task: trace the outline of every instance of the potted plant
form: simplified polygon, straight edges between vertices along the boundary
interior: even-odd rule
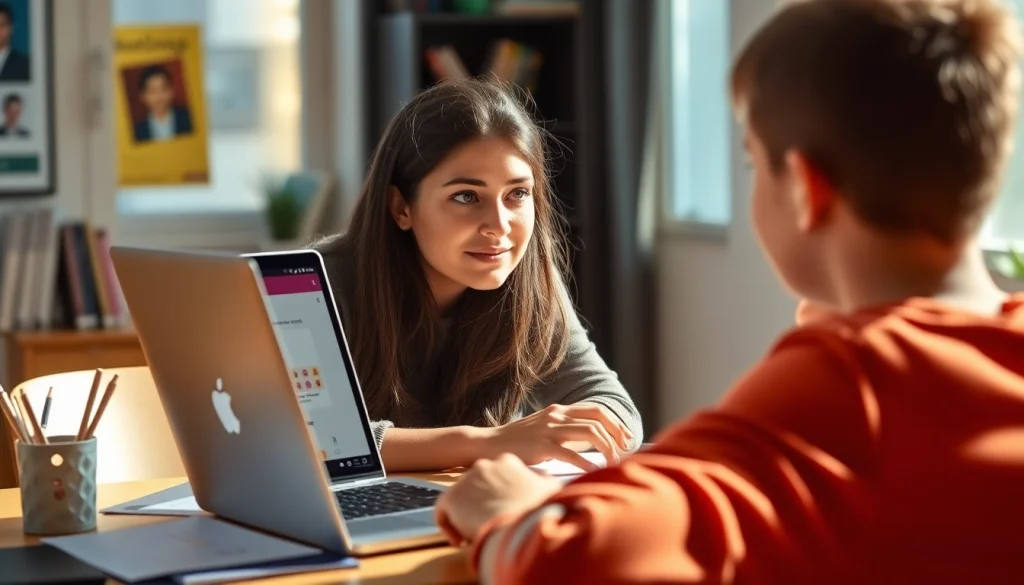
[[[287,183],[268,175],[264,177],[262,190],[266,198],[266,206],[265,210],[270,239],[275,243],[291,242],[297,238],[301,221],[302,209],[297,196],[287,187]]]
[[[1024,257],[1013,248],[1011,247],[1008,254],[1010,260],[1007,264],[1006,275],[1007,276],[1016,280],[1024,281]]]
[[[998,286],[1008,292],[1024,292],[1024,256],[1011,246],[1006,252],[993,253],[992,260],[993,275]]]

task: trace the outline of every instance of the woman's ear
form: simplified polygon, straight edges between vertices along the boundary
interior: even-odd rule
[[[412,229],[412,219],[409,206],[397,187],[390,186],[388,196],[388,206],[393,219],[401,230],[406,231]]]
[[[793,203],[798,215],[797,224],[800,230],[804,232],[809,232],[820,226],[827,218],[836,199],[836,193],[828,178],[801,151],[791,150],[786,155],[786,164],[789,175],[794,182],[793,195],[795,199]]]

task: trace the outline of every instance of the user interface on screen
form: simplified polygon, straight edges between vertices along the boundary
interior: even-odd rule
[[[275,256],[257,257],[277,332],[293,386],[305,415],[307,427],[332,477],[370,472],[376,465],[371,433],[361,417],[361,404],[345,354],[331,300],[316,256],[309,255],[308,266],[296,266],[295,256],[284,256],[293,259],[284,266],[273,266],[284,262]]]

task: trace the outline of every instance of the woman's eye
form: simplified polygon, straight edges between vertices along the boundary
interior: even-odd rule
[[[475,194],[471,192],[460,192],[452,196],[451,199],[457,202],[466,204],[475,202],[477,198]]]
[[[513,198],[520,201],[525,199],[531,196],[531,193],[526,189],[518,189],[510,194]]]

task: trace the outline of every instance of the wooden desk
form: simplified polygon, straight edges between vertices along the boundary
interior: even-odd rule
[[[329,583],[333,584],[352,583],[382,585],[393,584],[452,584],[475,583],[467,566],[467,551],[445,546],[434,547],[375,556],[361,559],[359,568],[310,573],[264,580],[259,582],[279,585],[301,583]],[[38,538],[26,535],[22,532],[20,489],[0,489],[0,548],[31,545],[38,543]],[[97,505],[101,509],[186,482],[186,477],[99,485]],[[101,531],[113,530],[175,519],[170,517],[111,515],[99,514],[97,529]],[[410,474],[419,478],[444,484],[452,484],[458,474]]]

